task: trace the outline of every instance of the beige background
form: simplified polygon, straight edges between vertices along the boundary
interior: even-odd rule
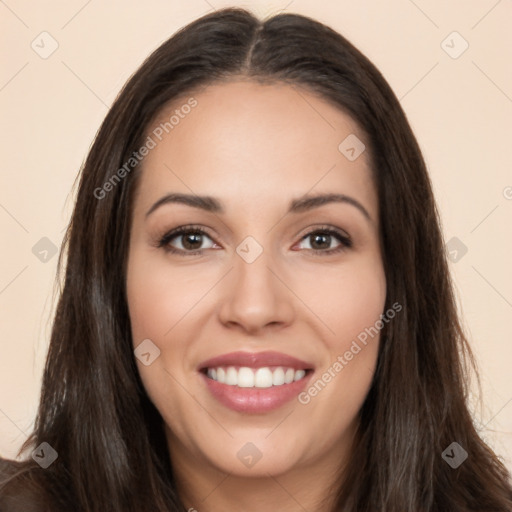
[[[511,142],[512,96],[512,2],[506,0],[440,1],[413,0],[371,1],[260,1],[228,3],[218,0],[156,1],[151,2],[82,0],[37,2],[2,0],[0,4],[2,63],[0,70],[0,106],[2,113],[0,189],[1,268],[0,281],[0,455],[13,458],[34,422],[48,340],[57,257],[49,252],[44,263],[31,250],[44,236],[59,247],[73,202],[72,185],[98,127],[122,85],[151,51],[180,27],[212,9],[236,4],[247,7],[262,16],[284,9],[314,17],[343,33],[379,67],[400,99],[424,151],[441,211],[446,243],[455,237],[467,247],[467,253],[451,264],[467,329],[482,371],[484,409],[475,411],[475,422],[485,427],[484,436],[512,469],[512,409],[511,362],[512,274],[510,267],[512,248],[512,161]],[[58,42],[58,48],[51,56],[44,55]],[[460,56],[465,40],[470,46]]]

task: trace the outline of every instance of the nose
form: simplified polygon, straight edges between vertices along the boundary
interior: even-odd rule
[[[249,263],[236,253],[234,255],[234,267],[226,278],[224,286],[222,303],[219,312],[220,321],[231,328],[235,327],[248,333],[255,334],[271,329],[280,329],[291,323],[295,314],[292,300],[294,295],[286,281],[285,272],[279,271],[280,267],[272,257],[270,251],[264,250],[255,261]]]

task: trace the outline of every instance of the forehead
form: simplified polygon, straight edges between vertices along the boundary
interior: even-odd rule
[[[250,81],[235,81],[212,85],[196,93],[182,97],[164,109],[146,132],[155,141],[155,146],[144,159],[138,197],[146,206],[164,193],[175,192],[193,193],[243,200],[246,209],[252,204],[257,209],[264,205],[266,201],[291,198],[310,192],[337,192],[356,195],[376,217],[377,205],[367,150],[352,162],[339,146],[346,139],[364,141],[364,136],[356,122],[340,109],[302,88],[281,83],[263,84]],[[195,103],[193,109],[183,106]]]

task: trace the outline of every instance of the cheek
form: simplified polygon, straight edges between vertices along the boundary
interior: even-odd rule
[[[201,323],[194,320],[194,315],[199,309],[195,307],[212,285],[209,281],[200,278],[194,273],[172,268],[164,259],[157,257],[153,254],[149,255],[143,251],[134,251],[129,258],[126,284],[128,305],[134,349],[144,340],[150,339],[159,349],[159,356],[148,367],[136,358],[138,370],[146,391],[159,410],[174,409],[180,400],[179,382],[183,382],[191,368],[187,356],[187,340],[193,339],[198,335],[194,330],[200,330]],[[175,397],[172,401],[168,397]]]
[[[127,298],[134,349],[144,340],[149,339],[159,350],[158,356],[147,365],[136,357],[136,363],[141,380],[150,400],[164,416],[171,416],[179,413],[178,401],[169,397],[176,397],[176,381],[181,382],[181,362],[184,357],[180,343],[173,343],[173,336],[178,329],[174,327],[186,312],[182,293],[176,288],[182,288],[176,281],[175,276],[153,259],[153,261],[144,253],[136,251],[129,257],[126,286]]]
[[[369,258],[364,259],[340,272],[335,276],[326,274],[316,280],[315,309],[329,332],[324,341],[328,354],[324,364],[299,401],[311,410],[312,417],[322,418],[329,414],[333,423],[333,431],[345,429],[350,421],[355,417],[366,396],[372,381],[378,356],[380,335],[384,324],[381,319],[381,315],[385,314],[386,282],[383,268],[380,260]]]
[[[179,270],[175,270],[159,258],[152,258],[144,254],[134,254],[129,261],[127,279],[127,298],[132,330],[134,345],[146,338],[154,339],[157,344],[172,337],[172,332],[178,324],[200,299],[204,293],[205,283],[201,284],[201,280]]]
[[[386,295],[386,281],[382,264],[380,260],[374,257],[367,257],[356,260],[352,263],[335,270],[312,274],[305,285],[304,294],[308,289],[309,302],[311,308],[326,327],[328,334],[325,339],[331,353],[337,355],[344,352],[353,340],[366,329],[374,325],[384,311]]]

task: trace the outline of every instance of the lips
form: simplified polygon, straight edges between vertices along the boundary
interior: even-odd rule
[[[234,352],[215,357],[203,362],[199,365],[199,370],[224,366],[257,368],[274,366],[289,367],[299,370],[313,369],[313,365],[292,356],[277,352],[270,351],[256,353],[244,352]]]
[[[233,410],[240,412],[253,413],[263,413],[280,407],[297,395],[305,386],[314,370],[312,364],[289,355],[277,352],[267,351],[258,353],[242,352],[235,352],[215,357],[201,363],[198,369],[209,391],[219,402]]]

